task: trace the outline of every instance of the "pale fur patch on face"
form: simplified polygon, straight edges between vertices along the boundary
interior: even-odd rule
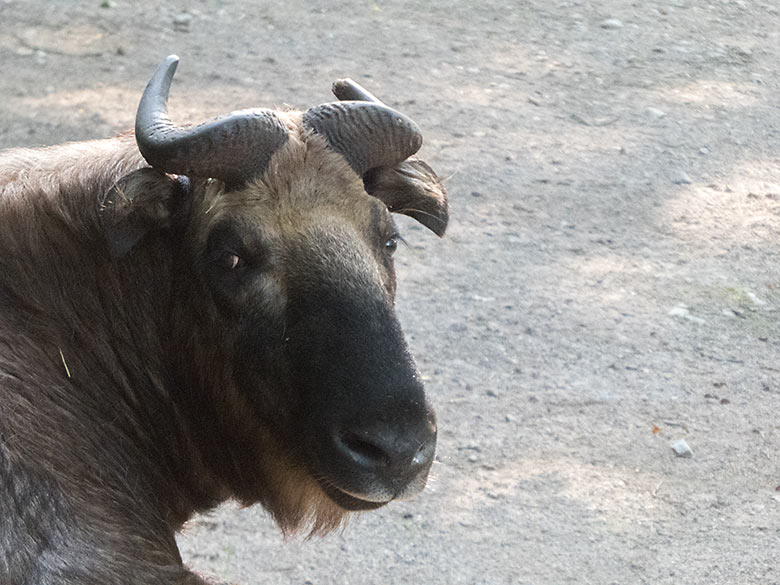
[[[322,265],[332,266],[334,270],[347,269],[365,285],[386,284],[389,277],[374,257],[371,247],[375,245],[377,225],[375,219],[377,208],[386,216],[385,224],[393,224],[383,204],[365,192],[362,179],[352,169],[343,157],[330,149],[325,139],[314,133],[305,130],[293,136],[272,160],[267,173],[255,186],[259,192],[268,193],[277,203],[279,237],[286,242],[297,240],[310,244],[310,254]]]
[[[336,211],[350,223],[356,225],[365,224],[370,196],[364,191],[362,180],[351,168],[342,156],[330,150],[322,137],[293,126],[288,141],[274,154],[264,175],[251,181],[241,189],[225,192],[222,181],[209,180],[194,205],[192,230],[204,241],[215,219],[236,210],[241,216],[256,215],[258,226],[264,229],[275,228],[280,238],[289,233],[301,233],[303,223],[310,220],[313,212]]]
[[[222,218],[233,216],[250,229],[255,228],[261,233],[264,245],[282,262],[290,259],[288,251],[292,242],[310,244],[311,258],[319,257],[321,264],[333,264],[335,269],[349,267],[353,275],[362,274],[363,285],[382,283],[385,287],[391,278],[375,259],[370,248],[376,236],[372,218],[372,207],[380,207],[388,217],[387,224],[392,222],[382,204],[365,192],[362,181],[341,155],[331,150],[324,138],[292,125],[289,141],[272,157],[265,174],[239,190],[225,192],[221,182],[215,181],[207,185],[194,213],[193,230],[198,247],[202,247],[214,224]],[[268,290],[283,301],[286,276],[284,266],[272,266]],[[301,114],[287,113],[293,119]]]

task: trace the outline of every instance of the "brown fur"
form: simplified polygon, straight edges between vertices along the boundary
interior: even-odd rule
[[[262,502],[286,533],[303,528],[320,534],[339,526],[347,512],[323,491],[329,480],[311,472],[290,430],[296,410],[287,411],[276,379],[259,379],[257,397],[288,426],[280,430],[257,415],[257,407],[237,385],[236,356],[241,355],[240,327],[230,327],[202,273],[192,269],[201,261],[211,229],[227,218],[261,240],[270,268],[257,278],[250,298],[256,310],[281,317],[291,295],[316,273],[334,271],[331,284],[350,295],[373,289],[373,303],[391,307],[395,288],[394,272],[381,247],[393,226],[379,193],[369,197],[360,178],[320,137],[302,130],[299,113],[286,113],[291,138],[273,157],[264,176],[230,193],[219,180],[194,178],[186,193],[178,179],[145,167],[131,136],[34,150],[22,149],[0,152],[0,519],[0,585],[202,583],[182,567],[173,534],[194,513],[233,496],[246,504]],[[403,343],[394,351],[407,361]],[[245,302],[237,292],[229,302]]]
[[[98,218],[98,199],[118,177],[142,164],[130,136],[118,139],[66,145],[49,149],[12,151],[0,154],[0,340],[0,456],[4,467],[0,482],[0,511],[6,531],[0,541],[0,573],[15,583],[126,583],[131,572],[176,582],[176,574],[191,579],[176,562],[178,556],[172,532],[159,529],[162,525],[179,526],[194,510],[215,499],[201,492],[185,490],[160,471],[162,465],[205,478],[176,407],[164,389],[166,383],[159,332],[166,314],[166,283],[153,275],[165,273],[171,260],[164,255],[146,254],[145,266],[111,262],[104,248]],[[17,516],[31,498],[42,503],[33,528]],[[17,541],[26,534],[38,540],[26,548]],[[137,287],[138,282],[151,285],[146,289]]]

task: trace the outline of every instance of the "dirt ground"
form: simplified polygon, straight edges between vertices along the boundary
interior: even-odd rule
[[[353,519],[343,531],[320,540],[284,540],[263,510],[228,507],[194,520],[179,540],[186,563],[204,573],[247,584],[418,584],[436,585],[687,584],[770,585],[780,583],[780,22],[776,0],[542,1],[329,2],[208,0],[158,4],[135,1],[0,0],[0,148],[109,136],[131,127],[139,95],[160,58],[175,51],[182,59],[172,92],[171,113],[177,122],[194,122],[235,109],[286,104],[303,108],[329,100],[332,80],[350,75],[419,122],[427,139],[421,155],[447,178],[452,217],[450,233],[441,242],[411,221],[401,222],[408,246],[398,253],[399,312],[439,416],[440,440],[433,480],[422,496]],[[693,457],[675,456],[671,442],[685,439]]]

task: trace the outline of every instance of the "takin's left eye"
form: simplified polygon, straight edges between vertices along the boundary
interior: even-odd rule
[[[393,234],[385,243],[385,248],[388,253],[393,254],[397,250],[399,238],[398,234]]]

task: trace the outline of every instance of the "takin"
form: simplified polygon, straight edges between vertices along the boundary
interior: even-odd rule
[[[337,100],[304,111],[244,110],[194,126],[176,126],[167,115],[167,99],[178,58],[171,56],[160,65],[142,95],[133,134],[39,149],[11,149],[0,153],[0,585],[194,585],[206,582],[183,566],[174,535],[188,518],[227,499],[264,506],[284,532],[327,533],[353,511],[371,510],[422,491],[435,455],[436,421],[394,310],[396,282],[392,257],[400,238],[390,212],[409,215],[441,237],[448,221],[446,194],[433,170],[414,156],[423,142],[417,125],[348,79],[333,84]]]

